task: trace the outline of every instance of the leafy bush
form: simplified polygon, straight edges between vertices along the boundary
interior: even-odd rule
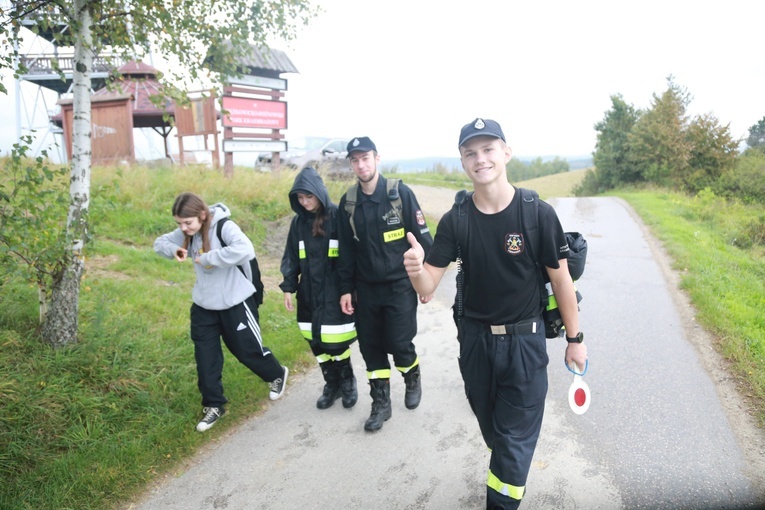
[[[740,200],[746,203],[765,203],[765,153],[751,149],[738,157],[734,169],[723,174],[715,184],[714,188],[719,195]]]
[[[601,171],[597,168],[586,171],[584,178],[571,190],[575,196],[593,196],[607,191],[607,187]]]
[[[750,219],[741,224],[738,231],[738,235],[735,236],[735,244],[741,248],[748,249],[757,246],[765,247],[765,214],[760,214],[758,217]]]
[[[576,194],[588,194],[643,182],[664,187],[672,187],[692,194],[709,187],[728,197],[737,196],[743,200],[760,201],[762,184],[755,186],[751,193],[742,193],[746,179],[758,177],[748,168],[731,171],[737,165],[739,140],[732,136],[729,125],[723,125],[711,113],[690,118],[687,114],[690,96],[686,89],[675,84],[669,76],[667,90],[660,95],[654,94],[651,107],[645,111],[637,110],[622,99],[620,95],[612,96],[612,109],[606,112],[603,120],[595,125],[598,140],[593,158],[597,171],[588,177]],[[759,140],[761,136],[754,136],[749,138]]]
[[[27,137],[14,145],[10,157],[2,160],[2,176],[0,180],[0,261],[4,270],[0,274],[0,281],[11,276],[18,276],[27,281],[34,283],[39,291],[40,318],[45,314],[45,304],[55,281],[60,279],[67,264],[66,224],[69,196],[66,178],[68,174],[68,168],[48,164],[45,153],[37,158],[28,158],[27,153],[31,144],[31,137]]]

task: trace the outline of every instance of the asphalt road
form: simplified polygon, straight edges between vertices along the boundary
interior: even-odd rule
[[[542,431],[521,509],[709,509],[760,508],[765,506],[765,436],[755,428],[705,333],[692,320],[692,310],[676,290],[676,278],[658,246],[624,203],[612,197],[552,200],[566,230],[583,232],[589,243],[587,270],[577,286],[583,295],[580,318],[590,355],[590,368],[584,379],[591,389],[592,404],[586,415],[576,415],[568,409],[567,396],[572,377],[563,364],[564,340],[549,340],[550,384]],[[359,380],[359,403],[350,411],[338,403],[322,412],[314,406],[323,384],[318,369],[291,377],[285,396],[234,432],[221,437],[195,459],[186,471],[162,482],[129,508],[142,509],[398,509],[479,509],[485,506],[485,484],[489,455],[465,398],[457,363],[457,346],[450,308],[454,293],[453,279],[448,273],[433,302],[419,307],[417,345],[422,367],[423,401],[417,410],[404,408],[402,377],[392,379],[393,416],[377,434],[362,430],[370,408],[362,358],[354,346],[353,364]]]

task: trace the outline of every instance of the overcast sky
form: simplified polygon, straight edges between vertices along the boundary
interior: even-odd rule
[[[661,94],[666,88],[669,74],[692,95],[690,114],[713,113],[723,125],[729,123],[734,136],[746,137],[748,128],[765,116],[765,60],[762,55],[762,21],[765,8],[758,1],[730,0],[723,2],[652,0],[615,2],[611,0],[548,1],[474,0],[452,2],[441,0],[320,0],[324,12],[292,42],[275,42],[272,46],[286,52],[300,73],[283,75],[288,81],[288,139],[299,135],[369,136],[375,141],[383,159],[457,155],[457,136],[462,125],[477,117],[493,118],[502,125],[512,148],[518,156],[586,156],[594,150],[596,138],[594,126],[611,106],[610,95],[618,94],[638,108],[649,108],[653,94]],[[6,153],[16,134],[7,121],[0,132],[2,153]],[[14,105],[3,97],[0,107],[9,120]]]

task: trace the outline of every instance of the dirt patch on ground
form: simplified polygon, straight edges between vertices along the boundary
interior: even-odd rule
[[[446,188],[434,187],[419,185],[408,185],[414,192],[419,204],[426,216],[437,221],[450,209],[454,201],[457,190]]]
[[[91,279],[102,278],[107,278],[111,280],[124,281],[130,279],[129,275],[115,271],[108,270],[110,266],[119,261],[119,256],[114,254],[110,255],[102,256],[94,256],[87,259],[86,266],[86,276]]]

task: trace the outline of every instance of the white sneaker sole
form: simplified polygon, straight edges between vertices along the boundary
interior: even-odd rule
[[[288,378],[289,370],[285,365],[284,369],[284,373],[281,392],[278,393],[270,392],[269,395],[270,400],[278,400],[283,394],[286,388]]]
[[[200,423],[196,426],[196,430],[200,432],[203,432],[208,430],[214,426],[217,421],[216,419],[216,422],[210,423],[212,424],[204,423]]]

